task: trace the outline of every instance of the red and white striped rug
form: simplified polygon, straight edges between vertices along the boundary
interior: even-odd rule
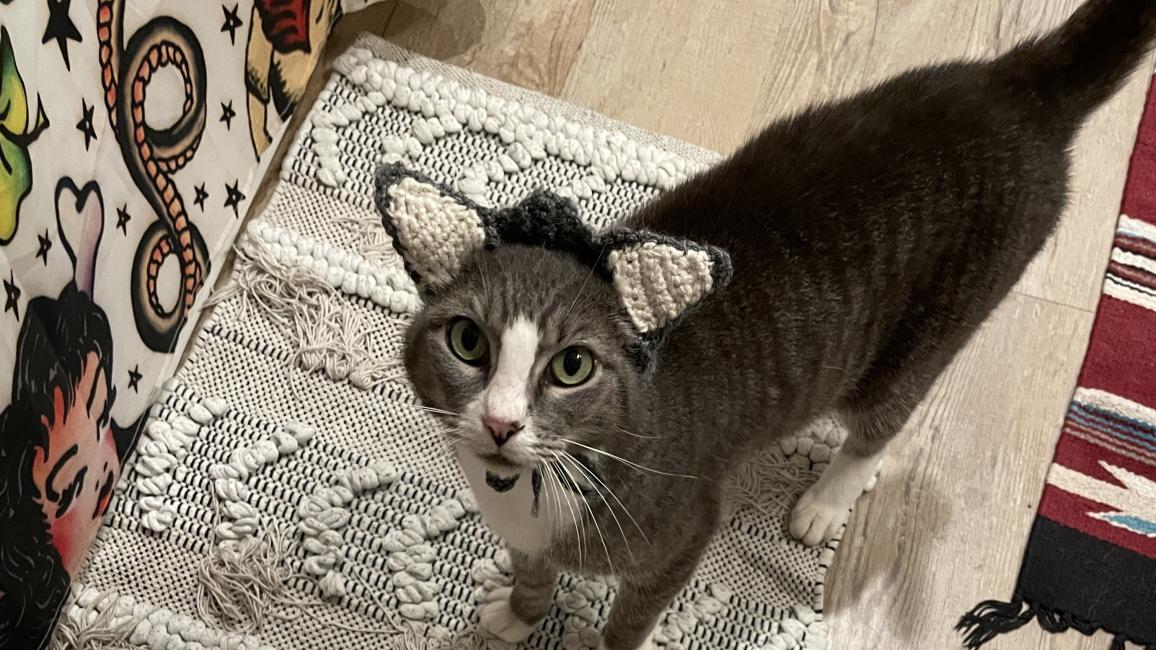
[[[963,617],[958,626],[971,649],[1035,620],[1044,629],[1057,633],[1072,629],[1088,634],[1102,629],[1114,635],[1113,648],[1125,648],[1125,641],[1156,649],[1156,83],[1150,90],[1133,155],[1110,259],[1092,334],[1078,383],[1066,417],[1024,557],[1012,603],[985,602]]]

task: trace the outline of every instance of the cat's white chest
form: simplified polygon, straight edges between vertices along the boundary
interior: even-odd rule
[[[508,490],[500,492],[486,481],[487,468],[481,460],[467,451],[458,450],[457,454],[459,462],[470,484],[482,516],[487,525],[512,548],[528,553],[537,553],[550,543],[554,523],[547,502],[547,492],[543,489],[535,490],[531,470],[525,470]],[[506,480],[511,480],[512,475],[501,477]]]

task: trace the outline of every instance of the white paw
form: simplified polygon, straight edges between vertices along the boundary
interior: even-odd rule
[[[480,621],[480,628],[490,635],[508,643],[518,643],[528,638],[534,629],[534,625],[523,622],[512,610],[509,600],[513,589],[509,587],[504,587],[493,590],[487,594],[479,609]]]
[[[848,518],[850,510],[878,473],[881,459],[878,455],[870,457],[859,457],[840,452],[815,485],[811,486],[800,498],[791,514],[788,528],[792,537],[809,546],[818,546],[836,535]]]
[[[817,546],[834,537],[848,518],[850,505],[824,502],[813,486],[801,496],[790,516],[789,531],[792,537],[808,546]]]

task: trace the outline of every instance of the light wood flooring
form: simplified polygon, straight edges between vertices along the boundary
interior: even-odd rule
[[[961,647],[952,627],[959,615],[982,599],[1010,597],[1034,510],[1091,327],[1127,167],[1151,66],[1151,62],[1087,125],[1076,147],[1073,202],[1056,236],[1014,292],[942,378],[892,449],[878,488],[859,503],[830,574],[826,594],[834,649],[930,650]],[[1062,22],[1080,0],[409,0],[387,1],[343,20],[326,52],[327,61],[348,46],[359,31],[371,31],[423,54],[594,109],[617,119],[727,153],[770,120],[817,101],[849,94],[912,66],[961,57],[986,57]],[[995,650],[1107,648],[1106,635],[1087,640],[1074,633],[1055,638],[1032,627],[990,645]],[[317,72],[306,108],[329,71]]]

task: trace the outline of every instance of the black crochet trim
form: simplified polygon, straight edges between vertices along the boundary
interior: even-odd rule
[[[384,164],[378,168],[375,177],[375,188],[374,199],[384,227],[391,239],[395,250],[401,258],[406,272],[420,289],[426,289],[422,277],[409,263],[407,252],[398,235],[397,230],[389,211],[390,201],[388,189],[406,178],[412,178],[420,182],[434,186],[444,195],[475,211],[481,216],[485,209],[464,195],[444,184],[436,181],[419,172],[411,170],[400,164]],[[487,229],[487,241],[491,235]]]
[[[501,209],[483,207],[454,189],[400,163],[391,163],[380,166],[375,177],[375,201],[384,226],[404,264],[406,271],[423,292],[432,291],[409,262],[404,245],[400,242],[390,211],[389,188],[408,177],[435,187],[443,194],[477,213],[486,235],[485,248],[491,250],[502,244],[535,246],[572,255],[582,264],[594,270],[602,280],[612,282],[612,270],[609,264],[609,252],[624,247],[651,242],[672,247],[682,251],[702,251],[712,259],[712,291],[718,291],[728,284],[733,274],[733,264],[728,253],[714,246],[704,245],[644,230],[617,229],[598,236],[579,217],[577,205],[571,200],[545,190],[535,190],[516,205]],[[655,331],[640,335],[639,345],[631,351],[637,365],[644,370],[653,370],[654,356],[668,333],[696,308],[698,304],[690,306],[677,318]]]

